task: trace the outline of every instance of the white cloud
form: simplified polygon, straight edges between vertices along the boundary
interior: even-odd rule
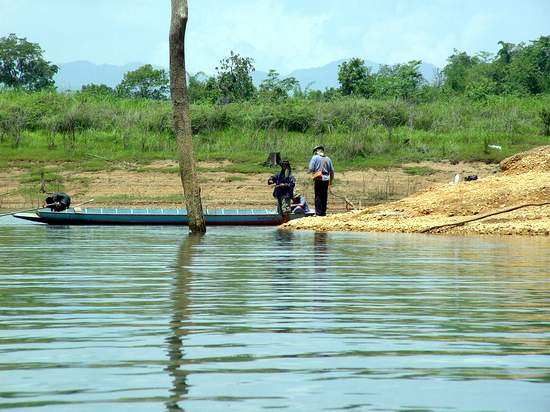
[[[549,34],[550,4],[547,0],[485,0],[481,2],[473,0],[340,0],[189,0],[190,14],[186,42],[188,67],[190,71],[202,70],[212,74],[217,63],[232,50],[254,59],[259,70],[277,69],[283,75],[295,69],[320,66],[335,60],[356,56],[387,64],[417,59],[443,66],[454,48],[473,53],[481,50],[496,51],[498,40],[514,42],[527,41]],[[168,67],[168,38],[170,2],[166,0],[0,0],[0,37],[14,32],[42,45],[48,59],[58,63],[79,60],[87,60],[97,63],[122,64],[132,62],[150,63]]]
[[[215,15],[208,16],[204,21],[192,22],[190,13],[190,33],[187,48],[192,56],[206,69],[210,69],[216,65],[220,59],[228,55],[231,49],[255,59],[257,68],[264,70],[274,68],[284,73],[300,67],[304,67],[304,63],[311,65],[319,65],[339,57],[339,50],[331,50],[319,40],[326,29],[325,24],[330,17],[322,13],[306,15],[285,7],[282,2],[270,0],[255,1],[253,7],[234,7],[223,3]]]

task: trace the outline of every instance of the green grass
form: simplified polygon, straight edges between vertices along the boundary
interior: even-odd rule
[[[113,169],[112,164],[108,162],[100,160],[90,160],[84,159],[79,161],[73,161],[67,162],[62,165],[63,169],[68,171],[83,172],[94,172]]]
[[[22,175],[19,179],[20,183],[29,183],[46,182],[44,183],[53,182],[63,182],[63,177],[55,172],[41,168],[33,169],[28,173]]]
[[[411,167],[405,167],[404,166],[403,171],[407,174],[415,176],[428,176],[436,173],[438,171],[434,169],[429,167],[421,166],[413,166]]]
[[[178,166],[170,167],[157,168],[146,166],[141,166],[143,167],[138,167],[134,169],[137,172],[145,173],[152,172],[158,173],[173,174],[178,174],[179,172],[179,168]]]
[[[254,102],[224,105],[191,105],[191,119],[194,136],[195,155],[198,160],[216,162],[229,159],[233,164],[208,169],[234,173],[265,173],[273,170],[262,165],[270,152],[280,152],[283,159],[289,160],[295,171],[307,167],[313,145],[324,144],[338,171],[371,167],[380,168],[398,165],[404,162],[432,160],[497,162],[510,155],[536,146],[550,143],[549,137],[544,135],[547,126],[540,114],[545,108],[550,107],[550,95],[532,97],[498,96],[479,102],[460,97],[442,99],[434,102],[414,103],[395,100],[379,100],[343,98],[329,103],[292,99],[283,103]],[[177,147],[172,130],[170,102],[91,97],[76,93],[41,92],[37,93],[2,91],[0,95],[0,166],[35,167],[41,164],[58,164],[69,170],[96,171],[136,165],[133,170],[148,171],[147,164],[155,160],[177,159]],[[491,144],[502,145],[502,150],[489,149]],[[169,168],[158,171],[169,173],[177,171]]]

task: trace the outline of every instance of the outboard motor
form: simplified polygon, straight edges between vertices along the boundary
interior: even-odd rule
[[[70,196],[63,192],[58,192],[52,194],[46,198],[45,203],[46,201],[46,207],[50,207],[50,210],[58,212],[66,210],[70,205],[71,201]]]

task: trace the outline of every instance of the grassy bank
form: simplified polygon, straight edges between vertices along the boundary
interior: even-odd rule
[[[197,156],[200,160],[228,159],[235,163],[226,167],[227,171],[254,172],[263,170],[260,164],[270,152],[277,151],[297,165],[305,165],[309,159],[311,146],[323,143],[340,170],[364,167],[382,167],[407,161],[436,160],[463,161],[497,161],[516,152],[538,145],[547,144],[550,138],[542,134],[545,128],[543,109],[550,107],[550,95],[536,97],[493,97],[480,101],[455,98],[415,104],[396,100],[345,99],[329,102],[318,102],[293,99],[283,103],[252,103],[191,106],[191,113]],[[50,92],[31,93],[15,92],[0,92],[0,166],[73,161],[79,170],[95,170],[107,167],[105,162],[122,161],[145,163],[154,159],[174,159],[176,147],[171,124],[171,105],[166,102]],[[491,145],[501,146],[501,150],[495,149]]]

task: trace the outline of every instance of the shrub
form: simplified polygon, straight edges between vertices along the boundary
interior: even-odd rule
[[[405,125],[407,123],[408,117],[406,109],[404,103],[398,100],[393,100],[385,102],[375,110],[375,115],[380,124],[382,124],[385,128],[389,129],[393,129],[397,127]]]
[[[542,126],[543,124],[542,130],[542,134],[545,136],[550,136],[550,109],[544,108],[540,110],[539,115],[539,116],[542,121]]]
[[[193,133],[199,133],[204,130],[211,131],[218,130],[222,130],[229,127],[231,122],[228,112],[228,108],[224,105],[198,105],[191,108],[191,124]]]

